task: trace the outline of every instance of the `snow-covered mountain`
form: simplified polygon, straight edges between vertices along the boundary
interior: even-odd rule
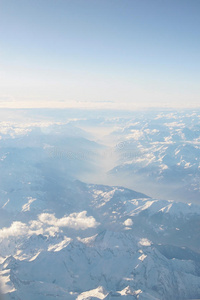
[[[106,147],[91,138],[90,134],[75,126],[93,122],[84,118],[67,123],[59,124],[45,120],[44,124],[30,123],[25,125],[5,123],[1,124],[0,165],[1,178],[0,185],[0,288],[6,300],[33,300],[68,299],[79,300],[104,299],[115,300],[120,299],[171,300],[196,299],[200,298],[200,206],[190,203],[190,197],[186,203],[154,198],[119,185],[110,185],[87,183],[77,180],[77,173],[92,170],[98,166],[99,157]],[[125,166],[128,153],[135,156],[136,162],[130,161],[129,179],[133,180],[131,174],[141,172],[145,175],[141,184],[145,190],[147,174],[160,182],[170,184],[171,173],[164,173],[171,170],[175,182],[185,177],[185,182],[181,181],[182,185],[194,183],[198,184],[199,136],[197,121],[198,115],[186,116],[167,114],[159,116],[157,112],[152,121],[142,118],[99,118],[95,124],[118,126],[107,138],[115,141],[114,151],[121,159],[118,171]],[[149,159],[150,170],[144,167],[144,159]],[[171,139],[163,140],[169,132],[173,133]],[[164,163],[168,168],[162,168],[162,174],[157,171]],[[175,164],[181,174],[178,178],[175,170]],[[173,119],[180,123],[171,125]]]
[[[147,186],[145,192],[155,196],[159,196],[163,198],[176,199],[180,201],[188,201],[188,199],[197,203],[200,195],[200,187],[199,183],[200,175],[200,130],[199,111],[187,113],[185,112],[173,112],[169,113],[165,112],[160,113],[144,114],[142,118],[137,117],[127,120],[126,124],[121,125],[112,133],[112,137],[115,137],[116,145],[116,149],[119,159],[114,168],[109,172],[111,175],[127,181],[129,186],[135,187],[134,180],[139,187],[141,182],[145,181]]]
[[[45,201],[42,209],[38,210],[32,205],[40,200],[38,199],[31,203],[30,198],[26,205],[19,207],[11,224],[0,229],[0,246],[2,290],[6,293],[9,299],[69,299],[162,299],[197,299],[200,295],[200,270],[199,235],[200,207],[194,205],[152,199],[142,194],[120,187],[89,185],[76,181],[70,183],[71,191],[61,203],[57,203],[58,209]],[[6,210],[6,206],[0,210]]]

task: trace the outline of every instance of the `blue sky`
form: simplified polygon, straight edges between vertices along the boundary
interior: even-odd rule
[[[200,0],[70,0],[0,0],[0,104],[17,105],[21,103],[28,105],[34,102],[36,106],[53,104],[70,105],[84,103],[95,105],[99,103],[111,103],[123,105],[138,105],[150,106],[155,103],[159,105],[189,105],[189,103],[200,104],[199,94],[200,86]]]

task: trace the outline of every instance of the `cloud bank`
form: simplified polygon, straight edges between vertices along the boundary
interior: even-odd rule
[[[54,214],[44,213],[39,215],[37,220],[33,220],[26,224],[19,221],[13,222],[10,227],[5,227],[0,230],[0,238],[2,239],[11,237],[28,236],[34,234],[45,234],[53,236],[58,232],[64,227],[71,228],[77,230],[85,230],[89,228],[96,228],[99,224],[95,219],[95,218],[91,216],[87,216],[87,211],[83,211],[78,213],[73,213],[67,216],[60,218],[56,218]]]

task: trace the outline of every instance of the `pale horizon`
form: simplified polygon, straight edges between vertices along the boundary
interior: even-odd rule
[[[153,109],[151,108],[160,109],[196,109],[200,108],[200,103],[182,103],[180,104],[175,102],[173,103],[160,103],[156,102],[148,103],[143,102],[139,103],[132,103],[105,101],[94,102],[84,101],[28,101],[0,101],[0,109],[32,109],[36,108],[57,109],[87,109],[98,110],[102,109],[109,110],[128,110]]]
[[[76,107],[85,103],[86,107],[97,107],[101,106],[110,107],[150,107],[154,106],[165,107],[199,106],[200,102],[200,53],[200,38],[199,34],[200,20],[199,16],[200,2],[195,0],[191,1],[151,1],[147,0],[137,1],[86,1],[75,0],[13,1],[2,0],[0,6],[0,36],[1,40],[0,57],[0,107],[63,107]]]

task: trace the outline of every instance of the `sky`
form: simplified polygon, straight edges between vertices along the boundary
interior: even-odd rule
[[[140,106],[200,106],[200,0],[194,0],[0,0],[0,107],[89,107],[128,108]]]

